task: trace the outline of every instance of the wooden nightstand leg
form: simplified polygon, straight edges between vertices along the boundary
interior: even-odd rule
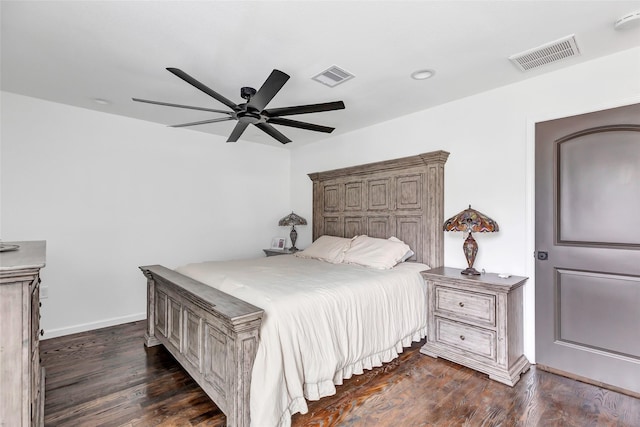
[[[438,357],[439,356],[435,353],[426,348],[428,346],[426,345],[420,349],[420,353],[437,359]]]
[[[523,354],[516,362],[508,372],[504,372],[508,375],[506,376],[489,374],[489,378],[493,380],[497,381],[510,386],[514,386],[520,379],[522,374],[526,373],[530,368],[530,364]]]

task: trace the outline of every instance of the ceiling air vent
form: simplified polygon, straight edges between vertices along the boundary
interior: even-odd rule
[[[326,70],[318,74],[311,79],[330,87],[333,87],[355,77],[355,76],[344,70],[334,65]]]
[[[522,71],[526,71],[548,64],[562,60],[569,57],[581,55],[577,46],[574,34],[540,46],[521,53],[510,56],[509,59]]]

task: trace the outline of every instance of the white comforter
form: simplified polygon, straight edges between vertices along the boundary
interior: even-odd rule
[[[336,388],[343,380],[396,358],[403,348],[426,336],[427,303],[425,286],[418,272],[429,268],[424,264],[404,263],[390,270],[378,270],[353,265],[335,264],[289,256],[277,256],[248,260],[191,264],[177,269],[181,273],[246,301],[265,310],[251,383],[251,426],[290,426],[292,414],[308,412],[305,399],[316,400],[322,397],[335,394]]]

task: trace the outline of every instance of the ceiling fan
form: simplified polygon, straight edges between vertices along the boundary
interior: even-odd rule
[[[259,90],[249,87],[242,87],[240,91],[245,103],[236,104],[179,69],[175,68],[167,68],[168,71],[230,108],[232,111],[213,109],[133,98],[134,101],[165,106],[220,113],[227,116],[212,119],[174,125],[170,127],[185,127],[218,122],[234,120],[238,122],[226,142],[236,142],[251,123],[283,144],[292,141],[272,126],[274,124],[327,133],[331,133],[335,128],[283,118],[282,116],[286,116],[344,109],[346,105],[341,101],[279,108],[265,109],[266,106],[281,89],[290,77],[284,72],[274,69]]]

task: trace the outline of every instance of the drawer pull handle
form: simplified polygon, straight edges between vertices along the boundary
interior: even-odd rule
[[[459,302],[459,306],[462,307],[464,307],[465,304],[463,302]]]
[[[465,340],[465,336],[464,335],[460,335],[460,338],[463,342]]]
[[[42,328],[40,331],[40,335],[43,336],[44,335],[44,331]]]

